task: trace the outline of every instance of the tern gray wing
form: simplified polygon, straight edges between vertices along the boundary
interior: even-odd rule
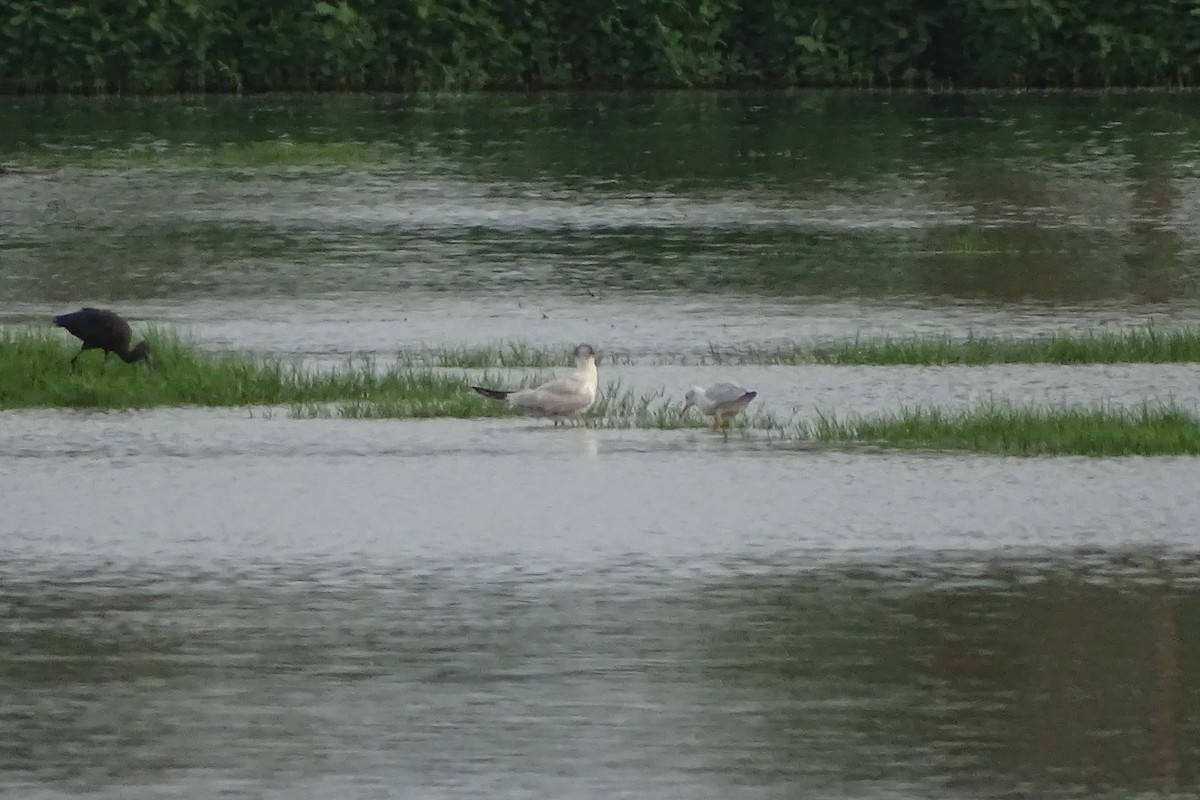
[[[728,383],[719,383],[705,389],[705,395],[708,400],[714,407],[724,405],[740,399],[746,394],[748,390],[740,386]]]
[[[589,407],[594,402],[595,394],[589,390],[583,377],[575,373],[549,381],[533,388],[511,393],[507,399],[511,405],[544,415],[560,415],[577,413]]]

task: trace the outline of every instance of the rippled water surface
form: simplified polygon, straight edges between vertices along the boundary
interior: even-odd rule
[[[300,420],[283,409],[0,412],[0,793],[6,798],[1069,798],[1190,797],[1200,792],[1200,645],[1193,622],[1200,611],[1200,461],[1191,458],[1037,459],[841,451],[708,432],[558,429],[526,420]],[[89,303],[119,308],[134,321],[188,329],[202,345],[336,362],[364,352],[385,362],[401,349],[511,341],[563,348],[587,340],[623,362],[602,367],[602,381],[677,398],[691,382],[734,378],[760,390],[760,406],[784,416],[1004,400],[1045,405],[1200,400],[1195,365],[1001,366],[974,368],[697,366],[713,347],[813,345],[861,335],[1000,334],[1196,323],[1200,318],[1195,225],[1200,108],[1192,95],[674,95],[4,101],[0,146],[0,324],[45,324],[48,315]]]

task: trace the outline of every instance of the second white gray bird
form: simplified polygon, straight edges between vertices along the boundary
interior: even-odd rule
[[[740,386],[728,383],[721,383],[706,387],[694,386],[686,392],[682,413],[694,406],[700,409],[703,413],[713,417],[714,428],[720,427],[723,423],[727,424],[757,396],[757,391],[750,391]]]

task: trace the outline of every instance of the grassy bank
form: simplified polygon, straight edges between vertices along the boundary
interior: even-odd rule
[[[1087,364],[1108,363],[1165,363],[1200,362],[1200,329],[1160,329],[1148,326],[1110,331],[1057,332],[1033,337],[926,336],[861,338],[826,345],[730,348],[711,344],[706,352],[695,355],[668,355],[639,358],[622,351],[600,351],[602,365],[654,364],[660,365],[795,366],[810,364],[843,365],[976,365],[1014,363]],[[399,352],[397,361],[408,366],[464,368],[541,368],[564,365],[571,346],[541,347],[519,342],[501,342],[478,346],[411,349]]]
[[[1038,408],[987,407],[958,413],[924,408],[875,417],[839,420],[830,415],[803,426],[808,439],[834,445],[871,445],[901,449],[956,450],[1006,455],[1083,455],[1087,456],[1170,455],[1200,455],[1200,419],[1176,407],[1147,405],[1137,408]]]
[[[78,350],[78,342],[54,331],[11,330],[0,332],[0,408],[57,407],[109,409],[191,405],[210,406],[267,405],[345,401],[403,402],[410,416],[486,416],[496,413],[495,408],[471,393],[461,379],[400,367],[381,372],[369,361],[352,362],[339,369],[323,371],[308,370],[295,363],[234,353],[222,354],[204,352],[186,340],[164,331],[150,331],[147,337],[151,342],[157,367],[150,371],[142,364],[128,365],[111,356],[104,365],[102,354],[92,350],[82,355],[74,372],[68,363]]]

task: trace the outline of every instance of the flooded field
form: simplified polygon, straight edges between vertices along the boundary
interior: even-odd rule
[[[692,430],[552,429],[545,420],[298,420],[282,407],[92,412],[51,408],[0,412],[0,786],[4,798],[795,798],[1181,798],[1200,792],[1200,640],[1188,632],[1200,602],[1196,458],[1027,458],[835,450]],[[601,381],[681,400],[689,384],[734,379],[760,391],[756,406],[784,416],[966,407],[992,399],[1037,405],[1198,401],[1195,364],[995,365],[976,367],[702,366],[712,347],[810,346],[862,336],[1035,334],[1200,323],[1195,222],[1200,98],[1189,95],[773,95],[688,93],[652,96],[337,97],[117,101],[5,100],[0,161],[0,325],[28,326],[85,304],[117,308],[134,322],[187,331],[205,348],[292,357],[323,366],[364,354],[385,362],[405,350],[516,341],[564,351],[584,340],[631,363],[601,363]]]

